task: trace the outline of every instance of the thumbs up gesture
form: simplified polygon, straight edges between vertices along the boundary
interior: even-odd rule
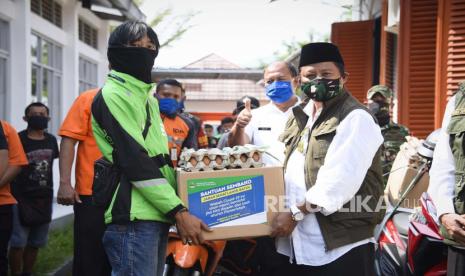
[[[237,118],[235,123],[237,127],[242,128],[246,127],[249,123],[252,117],[251,108],[251,101],[249,98],[245,98],[244,101],[245,108],[240,112]]]

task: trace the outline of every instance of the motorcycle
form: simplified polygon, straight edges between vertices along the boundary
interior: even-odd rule
[[[201,245],[193,245],[183,244],[182,242],[174,227],[170,230],[166,254],[166,261],[163,276],[199,276],[203,275],[208,276],[214,275],[216,272],[218,264],[221,258],[227,241],[206,241]]]
[[[439,231],[439,224],[436,215],[436,209],[431,199],[427,193],[423,193],[421,200],[421,210],[415,213],[411,218],[409,227],[408,236],[407,263],[410,273],[415,276],[420,275],[432,276],[447,275],[447,247],[444,243]]]
[[[416,230],[415,225],[419,227],[415,222],[410,222],[410,217],[415,214],[415,209],[411,206],[405,207],[404,201],[407,197],[411,196],[411,192],[415,189],[416,193],[420,192],[425,192],[426,188],[424,184],[427,179],[427,174],[431,166],[433,156],[433,152],[438,138],[439,129],[430,134],[417,150],[414,165],[408,164],[407,166],[414,167],[415,174],[411,175],[411,180],[405,188],[398,191],[399,197],[394,201],[388,196],[386,202],[388,206],[386,214],[383,220],[375,231],[375,239],[377,243],[377,248],[375,254],[375,268],[376,274],[381,276],[414,275],[443,275],[441,274],[417,274],[418,270],[426,273],[430,271],[439,271],[440,267],[431,270],[431,267],[420,268],[420,263],[424,262],[430,264],[435,263],[424,255],[419,255],[421,243],[414,242],[416,236],[420,240],[424,240],[425,237],[432,238],[432,235],[427,236],[423,234],[429,226],[423,227],[420,232]],[[430,201],[425,201],[421,195],[420,203],[423,209],[423,201],[428,202],[429,206],[433,203]],[[391,173],[399,168],[393,166]],[[398,155],[394,163],[396,164],[398,158],[403,158]],[[418,187],[419,183],[423,184],[420,188]]]

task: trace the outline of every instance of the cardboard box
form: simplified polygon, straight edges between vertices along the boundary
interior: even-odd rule
[[[208,240],[235,239],[249,237],[266,236],[270,234],[270,224],[277,213],[273,212],[273,208],[268,208],[267,203],[269,196],[278,199],[284,195],[284,186],[283,167],[271,167],[194,172],[177,171],[178,194],[188,207],[190,212],[201,219],[212,228],[214,232],[204,232],[204,237]]]
[[[397,156],[394,162],[389,176],[387,185],[385,190],[385,194],[390,204],[394,205],[398,203],[401,197],[419,171],[419,166],[415,163],[411,164],[407,155],[400,151]],[[413,209],[413,208],[421,206],[420,201],[422,193],[427,191],[429,183],[429,174],[426,172],[407,195],[400,207]]]

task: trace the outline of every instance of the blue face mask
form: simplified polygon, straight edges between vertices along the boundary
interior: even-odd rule
[[[171,98],[161,98],[163,99],[158,99],[159,103],[160,112],[167,116],[172,117],[177,113],[179,106],[178,108],[178,103],[175,99]]]
[[[184,108],[185,110],[184,100],[183,100],[179,102],[178,103],[178,110],[179,112],[183,112]]]
[[[270,99],[272,101],[276,103],[283,103],[287,101],[292,97],[293,93],[292,84],[288,81],[275,81],[267,86],[266,89],[266,94]]]

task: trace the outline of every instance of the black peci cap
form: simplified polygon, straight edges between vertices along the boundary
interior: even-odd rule
[[[308,65],[316,63],[329,61],[339,63],[343,65],[345,64],[337,46],[331,43],[323,42],[318,42],[316,43],[310,43],[303,46],[301,50],[300,62],[299,63],[299,68]]]

